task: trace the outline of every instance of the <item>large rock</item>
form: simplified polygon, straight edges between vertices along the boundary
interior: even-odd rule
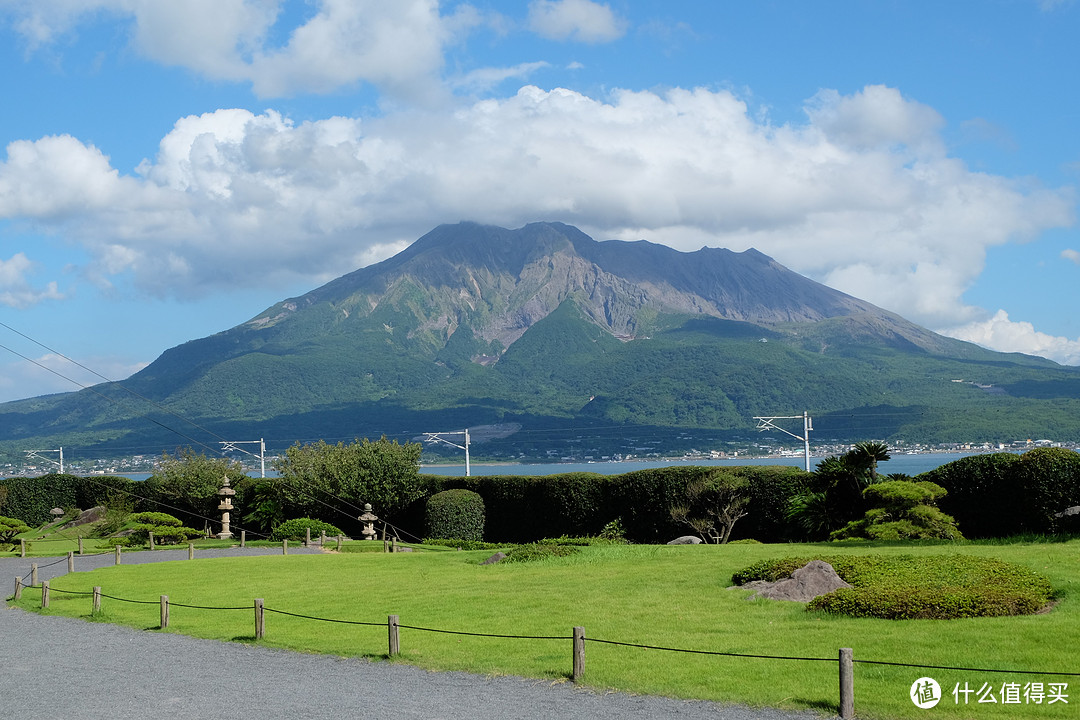
[[[821,595],[827,594],[841,588],[853,587],[840,578],[831,565],[823,561],[815,560],[795,571],[790,578],[774,582],[756,581],[743,585],[742,589],[752,589],[757,591],[750,599],[760,598],[806,602]]]
[[[61,529],[66,529],[97,521],[103,518],[107,509],[103,506],[96,506],[87,510],[83,511],[75,518],[64,525]]]
[[[672,545],[695,544],[701,544],[702,540],[696,536],[682,536],[666,543]]]

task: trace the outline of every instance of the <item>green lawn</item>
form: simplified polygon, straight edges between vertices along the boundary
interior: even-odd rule
[[[166,593],[173,603],[250,608],[255,597],[264,598],[267,609],[328,618],[378,623],[377,627],[321,622],[267,612],[265,645],[296,650],[383,659],[387,651],[386,616],[400,615],[400,624],[466,632],[567,637],[578,624],[587,634],[585,684],[597,688],[835,713],[838,700],[837,663],[714,656],[605,645],[595,639],[706,651],[835,659],[840,647],[853,647],[855,659],[1015,671],[994,673],[855,664],[856,712],[866,718],[923,718],[927,712],[954,718],[1075,718],[1080,698],[1078,678],[1018,674],[1018,670],[1080,673],[1080,541],[1054,543],[865,546],[831,545],[617,546],[586,548],[577,556],[538,563],[478,566],[491,551],[336,554],[217,559],[112,567],[55,579],[54,589],[89,592],[97,584],[108,595],[156,603],[146,605],[102,600],[106,620],[154,631],[158,625],[157,597]],[[732,572],[760,559],[816,553],[979,554],[1025,565],[1050,577],[1061,601],[1051,612],[1034,616],[943,621],[858,620],[807,613],[801,604],[747,600],[748,591],[728,589]],[[473,637],[402,629],[400,661],[428,668],[566,680],[571,670],[571,640],[526,640]],[[1032,682],[1068,682],[1076,692],[1067,704],[984,704],[956,705],[951,692],[957,683],[973,687]],[[173,607],[169,631],[214,639],[253,642],[253,610],[201,610]],[[937,679],[946,695],[933,711],[920,710],[907,698],[911,684],[923,675]],[[49,613],[89,618],[91,598],[54,592]],[[39,605],[40,592],[27,589],[19,605],[31,610]]]

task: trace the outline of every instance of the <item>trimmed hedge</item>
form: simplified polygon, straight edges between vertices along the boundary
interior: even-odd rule
[[[484,501],[486,514],[484,537],[491,542],[528,543],[541,538],[562,536],[579,537],[599,536],[610,523],[618,519],[629,541],[643,543],[665,542],[686,533],[671,517],[670,508],[684,502],[686,486],[715,472],[715,466],[681,466],[647,469],[611,476],[589,473],[573,473],[545,476],[492,476],[452,477],[421,475],[425,498],[448,489],[465,489],[478,493]],[[789,466],[725,466],[727,472],[748,479],[749,515],[736,525],[731,539],[751,537],[766,542],[791,540],[783,514],[788,497],[806,484],[812,475],[798,468]],[[419,501],[412,505],[398,524],[404,526],[419,526],[423,522],[425,502]]]
[[[342,531],[334,525],[320,520],[308,518],[296,518],[283,522],[272,531],[269,540],[277,542],[284,540],[297,541],[305,541],[307,533],[306,531],[309,527],[312,538],[318,538],[323,531],[329,536],[343,535]]]
[[[777,581],[787,577],[813,559],[819,559],[831,564],[840,577],[853,586],[820,596],[807,604],[807,609],[851,616],[887,619],[946,619],[1031,614],[1043,609],[1053,598],[1053,589],[1046,577],[1025,567],[995,559],[961,555],[911,556],[840,556],[794,557],[762,561],[734,573],[733,584],[742,585],[754,580]]]
[[[139,483],[126,477],[112,476],[79,477],[74,475],[56,473],[42,476],[29,478],[25,477],[2,479],[0,485],[7,492],[0,492],[0,514],[17,517],[33,527],[52,521],[50,510],[55,507],[88,509],[106,503],[111,493],[119,492],[138,496]],[[140,503],[136,509],[151,509],[151,505],[135,500]]]
[[[997,453],[962,458],[919,475],[917,479],[931,481],[949,492],[939,503],[941,510],[955,518],[961,531],[968,537],[1002,537],[1025,533],[1051,533],[1077,530],[1076,517],[1060,519],[1053,516],[1069,507],[1080,505],[1080,453],[1062,448],[1036,448],[1023,454]]]
[[[468,541],[483,541],[485,514],[485,506],[483,498],[475,492],[461,488],[442,491],[427,499],[425,523],[428,538],[450,538]]]

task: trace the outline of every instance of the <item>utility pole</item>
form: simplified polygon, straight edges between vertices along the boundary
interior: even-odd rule
[[[808,473],[810,470],[810,456],[809,433],[813,429],[811,419],[806,410],[801,416],[780,416],[762,417],[756,416],[752,418],[758,421],[757,430],[762,431],[769,429],[774,429],[785,433],[803,442],[804,444],[804,468]],[[803,419],[803,435],[800,436],[774,424],[774,420]]]
[[[433,433],[424,433],[427,437],[425,442],[432,443],[440,442],[465,451],[465,476],[470,477],[470,466],[469,443],[470,443],[469,430],[466,429],[462,431],[456,431]],[[460,445],[449,441],[442,437],[444,435],[464,435],[464,444]]]
[[[265,447],[264,438],[257,441],[221,441],[220,444],[223,445],[222,452],[235,451],[244,453],[260,459],[261,478],[265,478]],[[257,456],[252,452],[237,446],[243,444],[259,444],[259,452]]]
[[[27,459],[36,458],[50,462],[56,463],[58,461],[45,457],[39,453],[59,453],[59,470],[60,474],[64,474],[64,463],[63,448],[61,447],[55,450],[33,450],[25,451]]]

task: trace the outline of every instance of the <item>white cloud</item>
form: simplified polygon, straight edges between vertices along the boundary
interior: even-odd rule
[[[0,0],[0,9],[6,9],[31,50],[54,43],[60,37],[75,31],[79,23],[95,13],[110,13],[130,20],[133,45],[145,56],[160,63],[188,68],[210,78],[250,82],[258,96],[279,97],[301,93],[322,93],[364,82],[373,84],[393,98],[431,102],[445,94],[439,81],[445,45],[484,20],[470,5],[460,6],[453,15],[440,16],[438,0],[318,0],[314,14],[302,25],[294,28],[281,45],[271,41],[283,0],[186,0],[180,3],[149,0]]]
[[[626,21],[614,13],[608,5],[585,0],[533,0],[529,6],[529,28],[544,38],[556,40],[573,40],[586,43],[604,43],[616,40],[623,36],[626,30]]]
[[[39,356],[26,355],[29,361],[20,358],[0,364],[0,403],[27,397],[27,388],[33,388],[33,395],[40,395],[76,391],[83,387],[93,386],[104,382],[100,376],[79,367],[63,357],[52,353]],[[145,367],[147,363],[130,364],[112,357],[94,357],[83,360],[82,364],[95,369],[105,377],[112,379],[123,379]],[[8,358],[15,358],[8,353]]]
[[[491,90],[503,82],[510,79],[522,80],[540,70],[550,67],[550,64],[544,61],[539,61],[518,64],[512,67],[502,68],[482,68],[474,70],[459,78],[452,81],[452,85],[456,88],[476,92]]]
[[[1074,249],[1066,249],[1061,252],[1061,257],[1074,263],[1080,265],[1080,252]]]
[[[32,287],[29,277],[35,269],[34,263],[27,258],[25,254],[20,251],[7,260],[0,258],[0,305],[16,308],[25,308],[49,299],[62,300],[65,296],[58,290],[57,282],[49,282],[44,289]]]
[[[1035,330],[1033,323],[1012,321],[1004,310],[998,310],[994,316],[989,319],[973,322],[967,325],[945,331],[947,335],[978,344],[991,349],[1003,352],[1017,352],[1045,357],[1063,364],[1080,365],[1080,338],[1073,340],[1063,337],[1052,336]]]
[[[388,255],[438,224],[466,219],[512,226],[543,219],[574,223],[597,238],[646,239],[690,251],[707,244],[740,250],[753,246],[804,273],[933,328],[958,326],[979,319],[980,309],[964,305],[961,297],[983,270],[987,247],[1029,239],[1073,222],[1073,195],[972,171],[940,149],[938,114],[888,88],[869,87],[851,97],[822,92],[809,103],[807,123],[775,127],[754,118],[740,98],[727,91],[673,89],[664,93],[617,91],[605,102],[573,91],[525,86],[513,97],[478,101],[453,112],[394,112],[377,119],[335,118],[296,124],[272,111],[223,110],[180,119],[136,177],[120,176],[97,149],[66,137],[14,143],[0,169],[0,216],[32,221],[83,245],[95,259],[86,272],[104,284],[127,272],[148,292],[180,296],[212,292],[216,286],[263,282],[282,276],[324,280]]]

